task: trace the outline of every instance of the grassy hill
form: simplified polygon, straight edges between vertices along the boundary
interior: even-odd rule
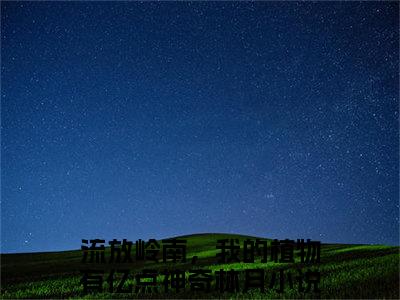
[[[1,254],[1,298],[8,298],[138,298],[289,298],[313,298],[318,296],[310,292],[300,294],[295,283],[291,289],[286,281],[284,293],[279,293],[274,289],[279,286],[279,279],[274,287],[269,287],[273,272],[279,275],[279,270],[284,270],[285,274],[290,273],[295,277],[298,273],[297,269],[301,267],[304,273],[308,267],[300,263],[296,254],[296,263],[275,263],[271,261],[262,264],[259,257],[252,263],[234,262],[236,263],[217,264],[216,254],[220,251],[216,249],[217,239],[239,239],[241,246],[245,239],[255,239],[255,237],[227,234],[198,234],[179,237],[187,241],[187,262],[178,264],[135,261],[134,257],[132,263],[121,265],[133,275],[144,269],[155,269],[161,272],[165,269],[183,269],[189,274],[188,269],[209,269],[213,271],[234,269],[240,271],[239,280],[240,292],[231,293],[215,291],[215,280],[212,285],[211,292],[191,292],[188,284],[185,290],[175,291],[164,293],[161,274],[157,279],[160,283],[160,294],[132,293],[125,294],[115,293],[100,293],[84,295],[82,285],[80,281],[82,277],[80,270],[88,266],[81,263],[82,255],[82,250],[58,252],[13,254]],[[319,285],[321,298],[386,298],[399,299],[399,247],[371,245],[321,244],[321,260],[319,264],[312,266],[319,269],[321,276],[321,281]],[[257,289],[251,289],[247,292],[243,292],[244,276],[244,269],[265,269],[266,287],[264,293]],[[108,269],[116,269],[121,268],[107,263],[101,267],[106,270],[105,279],[108,274]],[[199,257],[195,265],[190,264],[193,256]],[[126,282],[134,284],[133,276]],[[107,258],[111,249],[106,249]],[[136,253],[133,246],[132,253]]]

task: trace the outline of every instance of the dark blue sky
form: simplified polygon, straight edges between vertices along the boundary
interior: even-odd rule
[[[325,242],[398,244],[399,209],[398,72],[399,60],[398,3],[345,2],[312,3],[280,2],[237,3],[233,2],[165,2],[161,3],[117,2],[94,3],[86,2],[61,3],[53,2],[1,2],[2,95],[1,238],[2,252],[18,252],[73,249],[80,248],[82,238],[127,238],[131,240],[166,237],[201,232],[231,232],[283,239],[311,238]]]

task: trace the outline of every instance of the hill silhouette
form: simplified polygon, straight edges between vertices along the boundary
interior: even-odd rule
[[[320,290],[322,298],[399,298],[399,247],[379,245],[321,244],[321,260],[317,266],[321,274]],[[1,298],[59,298],[74,297],[83,298],[132,298],[132,294],[116,294],[102,293],[85,296],[80,282],[82,275],[80,271],[83,267],[81,250],[35,253],[1,254]],[[238,239],[241,246],[246,239],[254,240],[259,237],[234,234],[214,233],[201,233],[173,237],[177,239],[186,239],[188,260],[184,263],[170,264],[140,261],[133,259],[132,263],[123,264],[124,268],[129,270],[133,273],[137,273],[145,269],[153,269],[161,271],[166,268],[177,268],[188,271],[193,268],[191,258],[197,255],[196,268],[205,268],[213,271],[233,269],[241,271],[248,269],[260,268],[265,269],[267,274],[283,270],[296,274],[300,265],[297,256],[295,263],[282,264],[269,261],[263,264],[258,256],[253,263],[234,262],[222,264],[217,264],[216,255],[220,250],[216,249],[217,239]],[[283,294],[277,292],[272,288],[268,288],[263,292],[255,289],[246,292],[238,292],[232,295],[228,293],[221,294],[214,291],[210,294],[194,293],[187,289],[178,293],[163,293],[152,296],[147,294],[137,294],[136,298],[229,298],[233,297],[246,298],[278,298],[282,297],[301,298],[313,298],[313,294],[302,294],[294,289],[285,289]],[[112,264],[107,263],[101,266],[107,272],[116,267]],[[108,246],[105,251],[106,257],[111,253]],[[242,273],[239,278],[241,285],[244,280]],[[135,253],[135,243],[131,252]],[[260,238],[266,240],[270,243],[270,239]],[[271,254],[268,246],[268,256]],[[307,266],[303,266],[305,271]]]

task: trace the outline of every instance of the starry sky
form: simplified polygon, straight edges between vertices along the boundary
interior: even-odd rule
[[[1,2],[1,9],[1,105],[2,142],[1,147],[1,252],[53,251],[80,248],[82,238],[129,239],[165,238],[178,235],[205,232],[241,233],[280,239],[310,238],[324,242],[399,244],[399,151],[398,102],[399,30],[398,3],[354,2],[303,3],[291,2],[164,2],[160,3],[122,2]]]

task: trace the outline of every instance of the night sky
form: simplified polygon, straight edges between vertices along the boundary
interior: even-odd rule
[[[240,3],[234,2],[181,2],[143,3],[137,2],[69,3],[47,2],[1,2],[1,13],[1,98],[2,151],[1,156],[1,252],[22,252],[79,249],[82,238],[129,239],[167,238],[178,235],[205,232],[241,233],[280,239],[310,238],[324,242],[399,244],[399,206],[398,74],[399,58],[398,3],[344,2],[317,3],[275,2]]]

